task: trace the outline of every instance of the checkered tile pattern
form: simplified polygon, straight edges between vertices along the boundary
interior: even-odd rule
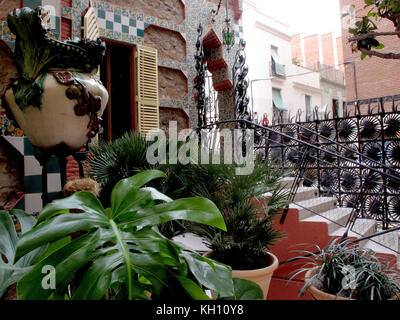
[[[43,206],[42,199],[42,185],[41,180],[42,168],[39,163],[35,158],[33,154],[33,146],[29,140],[25,137],[13,137],[4,137],[12,146],[24,156],[24,198],[18,203],[16,208],[24,210],[28,213],[37,213],[41,211]],[[57,158],[53,157],[48,161],[48,175],[47,173],[49,199],[55,199],[60,196],[61,188],[61,180],[59,167]]]
[[[24,177],[25,207],[25,211],[29,213],[35,213],[40,212],[43,206],[42,199],[42,185],[41,180],[42,168],[34,156],[34,148],[30,141],[25,136],[24,141]],[[54,199],[59,197],[61,190],[61,180],[60,171],[57,158],[52,156],[47,164],[48,168],[47,181],[49,198]]]
[[[128,34],[131,36],[144,37],[144,32],[145,26],[144,22],[127,16],[108,11],[103,10],[98,8],[95,8],[99,28],[103,29],[107,31]]]

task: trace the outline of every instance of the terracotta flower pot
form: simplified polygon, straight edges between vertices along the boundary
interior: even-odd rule
[[[63,144],[67,145],[71,150],[77,150],[87,143],[89,138],[94,136],[99,124],[98,120],[94,120],[101,116],[108,102],[108,93],[104,87],[95,75],[70,72],[64,71],[57,74],[67,74],[72,77],[72,81],[66,81],[56,77],[57,72],[50,72],[39,76],[35,83],[42,81],[43,89],[40,108],[33,106],[28,106],[22,110],[16,103],[13,90],[9,89],[5,95],[6,100],[18,124],[34,146],[44,149],[48,149]],[[71,87],[77,91],[74,97],[68,94]],[[76,86],[72,84],[75,79],[85,86]],[[89,93],[93,98],[88,100]]]
[[[238,278],[252,281],[256,283],[260,286],[262,290],[264,295],[264,299],[267,299],[269,289],[271,280],[274,272],[279,266],[279,262],[277,257],[271,253],[267,253],[267,259],[266,259],[268,266],[264,268],[260,269],[248,270],[232,270],[232,278]],[[210,258],[212,257],[212,251],[210,251],[203,256]]]
[[[338,296],[334,296],[336,295],[329,294],[318,289],[314,286],[310,285],[307,290],[308,290],[315,300],[355,300],[349,298]],[[313,275],[317,274],[316,273],[319,269],[319,267],[315,267],[312,269],[310,269],[306,272],[305,277],[305,281],[309,281]],[[399,300],[399,296],[395,296],[388,300]]]

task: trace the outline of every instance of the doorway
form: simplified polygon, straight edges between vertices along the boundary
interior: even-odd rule
[[[107,108],[103,114],[99,138],[104,141],[112,141],[122,136],[124,133],[136,130],[135,83],[135,67],[134,63],[135,51],[135,46],[127,43],[122,43],[105,39],[107,47],[106,56],[100,68],[100,77],[109,94],[109,100]]]

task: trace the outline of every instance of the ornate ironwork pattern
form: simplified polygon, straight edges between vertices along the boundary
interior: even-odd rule
[[[258,148],[266,151],[265,156],[275,159],[279,165],[283,165],[288,168],[299,168],[299,160],[302,156],[305,142],[315,139],[315,149],[309,149],[305,163],[300,169],[304,170],[302,182],[304,186],[317,186],[321,195],[335,195],[341,206],[353,208],[357,202],[357,217],[376,219],[382,222],[384,228],[388,228],[391,223],[400,223],[400,115],[397,108],[400,103],[400,96],[384,97],[384,98],[353,102],[349,104],[354,107],[354,111],[343,118],[329,119],[329,113],[318,117],[318,110],[314,113],[313,120],[305,122],[299,122],[299,115],[294,123],[274,123],[270,128],[283,134],[266,148],[260,144]],[[368,111],[364,115],[361,111]]]
[[[247,77],[249,70],[248,66],[246,64],[246,54],[245,52],[246,42],[241,39],[238,50],[235,57],[235,61],[232,70],[232,75],[234,90],[233,89],[234,105],[234,113],[235,119],[240,120],[251,120],[252,116],[249,111],[248,107],[250,100],[247,94],[247,90],[249,86],[249,82],[247,79]]]
[[[206,81],[205,76],[206,78],[206,66],[204,62],[205,60],[205,56],[203,44],[203,28],[200,23],[197,30],[198,36],[196,44],[195,66],[197,73],[196,82],[194,87],[197,91],[197,99],[198,121],[198,127],[201,127],[207,124],[206,117],[206,91],[205,87]]]

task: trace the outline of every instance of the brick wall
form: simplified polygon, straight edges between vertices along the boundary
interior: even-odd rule
[[[333,45],[333,38],[332,33],[328,33],[330,34],[321,35],[322,52],[323,60],[323,64],[331,66],[335,66],[334,48]]]
[[[301,35],[299,34],[292,36],[291,43],[292,59],[297,61],[298,62],[303,66],[304,60],[303,62],[303,57],[301,43],[302,42]]]
[[[291,39],[291,47],[292,59],[300,63],[301,66],[311,67],[315,66],[319,63],[323,63],[325,65],[333,67],[339,65],[340,70],[344,73],[343,62],[343,57],[342,38],[340,37],[334,39],[332,32],[324,35],[314,35],[302,38],[301,34],[294,35]],[[336,48],[338,62],[335,58],[335,50]],[[304,51],[304,58],[303,55],[303,49]],[[323,52],[320,52],[321,48]]]
[[[320,61],[319,35],[313,35],[304,38],[305,61],[305,66],[313,66],[319,63]]]
[[[345,69],[343,64],[344,60],[343,53],[343,44],[342,37],[337,37],[335,41],[336,41],[337,53],[338,57],[338,61],[339,69],[343,72],[345,72]]]
[[[374,57],[363,60],[360,59],[360,53],[353,53],[347,39],[351,36],[348,31],[349,24],[343,22],[343,56],[345,61],[355,61],[356,68],[358,95],[358,99],[365,99],[391,95],[400,94],[400,79],[399,75],[400,69],[400,61],[396,60],[390,60]],[[346,65],[345,70],[346,74],[347,94],[347,101],[356,100],[353,65]],[[356,10],[356,16],[360,16],[366,13],[369,9],[364,9],[364,0],[340,0],[341,11],[347,11],[350,5],[354,5]],[[384,37],[383,42],[386,48],[381,52],[392,51],[399,52],[400,44],[400,39],[396,37]],[[381,31],[393,31],[393,28],[389,21],[381,21],[377,23]]]

